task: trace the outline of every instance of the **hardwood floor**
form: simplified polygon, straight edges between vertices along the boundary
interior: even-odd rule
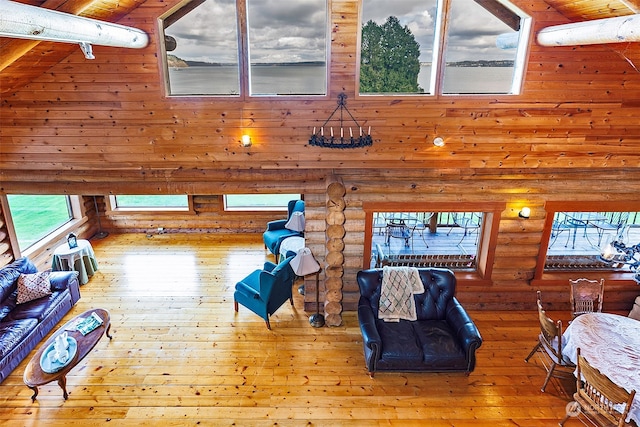
[[[269,258],[258,235],[139,235],[125,234],[92,241],[100,269],[90,282],[81,288],[82,298],[61,323],[88,309],[101,306],[111,312],[113,341],[103,338],[94,349],[67,377],[69,400],[64,401],[57,383],[43,386],[35,403],[31,403],[31,391],[21,382],[26,360],[0,386],[0,421],[3,426],[58,426],[81,425],[148,426],[230,425],[331,426],[552,426],[564,416],[572,384],[561,384],[553,379],[545,393],[539,392],[545,373],[537,357],[527,364],[523,360],[537,341],[537,312],[470,312],[485,339],[477,354],[477,369],[468,377],[461,374],[425,374],[379,373],[370,380],[364,365],[361,336],[355,312],[345,313],[343,327],[312,329],[296,291],[295,308],[286,304],[271,318],[272,330],[268,331],[262,319],[242,307],[237,315],[233,309],[233,289],[236,282]],[[549,313],[566,321],[570,313]],[[582,425],[573,418],[566,425]]]

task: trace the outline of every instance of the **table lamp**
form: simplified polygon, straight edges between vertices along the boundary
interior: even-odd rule
[[[304,213],[299,211],[295,211],[297,212],[293,212],[290,218],[285,225],[285,228],[294,231],[299,232],[303,232],[305,228],[305,220]]]
[[[308,247],[305,247],[297,252],[297,255],[290,261],[290,265],[297,276],[303,277],[316,272],[316,313],[309,317],[309,322],[314,327],[320,327],[324,326],[325,322],[324,316],[319,311],[319,272],[321,268]]]

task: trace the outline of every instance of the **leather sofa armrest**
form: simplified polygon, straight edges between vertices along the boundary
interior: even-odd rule
[[[358,306],[358,320],[363,338],[365,354],[365,361],[369,372],[371,373],[375,372],[377,362],[380,358],[382,343],[376,325],[375,317],[369,301],[367,298],[361,297]]]
[[[287,220],[273,220],[275,221],[271,221],[267,222],[267,231],[271,231],[284,229],[287,222]]]
[[[475,366],[475,351],[482,345],[482,339],[478,329],[466,311],[454,297],[448,304],[446,315],[447,321],[454,331],[456,332],[459,343],[467,355],[468,367],[469,372],[473,370]]]
[[[57,271],[55,272],[50,272],[49,279],[52,291],[62,291],[68,288],[71,294],[71,298],[73,303],[77,302],[80,298],[78,275],[78,271]]]

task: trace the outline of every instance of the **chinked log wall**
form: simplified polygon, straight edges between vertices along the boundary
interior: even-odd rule
[[[354,310],[358,294],[354,274],[363,266],[364,217],[363,204],[380,202],[501,201],[508,207],[502,214],[491,285],[459,287],[460,300],[471,306],[488,308],[533,308],[535,297],[530,283],[540,247],[546,201],[636,201],[640,192],[640,97],[640,44],[555,48],[531,45],[522,95],[514,96],[436,97],[356,97],[358,0],[332,0],[329,93],[328,98],[248,98],[244,99],[170,98],[164,97],[156,19],[179,1],[148,0],[119,22],[147,30],[153,42],[140,52],[94,46],[95,60],[87,62],[79,50],[27,85],[5,95],[0,106],[1,190],[8,193],[131,194],[158,193],[195,195],[196,215],[146,218],[123,217],[107,219],[104,226],[112,229],[140,229],[165,225],[188,231],[213,231],[246,229],[258,233],[273,216],[225,214],[220,208],[221,193],[302,192],[307,202],[307,243],[323,264],[327,253],[327,188],[335,178],[345,185],[342,308]],[[373,128],[374,146],[362,150],[329,150],[306,145],[312,128],[321,124],[335,108],[336,96],[342,91],[348,95],[347,105],[356,118]],[[568,21],[543,2],[518,0],[513,2],[534,18],[534,30]],[[638,288],[628,284],[607,290],[608,309],[628,307]],[[545,301],[558,303],[567,301],[566,287],[545,287]],[[518,220],[515,208],[527,203],[533,211],[530,221]],[[36,61],[56,45],[41,43],[30,53]],[[239,138],[246,130],[255,140],[251,148],[240,147]],[[430,144],[435,134],[445,137],[447,145],[441,149]],[[307,309],[313,310],[312,297],[307,295]]]

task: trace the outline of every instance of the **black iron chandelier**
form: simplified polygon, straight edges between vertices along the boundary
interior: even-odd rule
[[[342,149],[349,148],[357,148],[371,146],[373,141],[371,134],[371,126],[366,132],[346,107],[346,101],[347,95],[341,92],[338,96],[337,106],[318,131],[314,126],[313,133],[309,140],[309,145],[330,148],[338,148]],[[333,127],[329,127],[327,132],[325,132],[325,127],[339,109],[340,111],[339,121],[340,123],[339,131],[334,136],[334,131]],[[348,126],[348,136],[346,134],[343,114],[345,110],[350,118],[355,124],[355,137],[353,128]]]

